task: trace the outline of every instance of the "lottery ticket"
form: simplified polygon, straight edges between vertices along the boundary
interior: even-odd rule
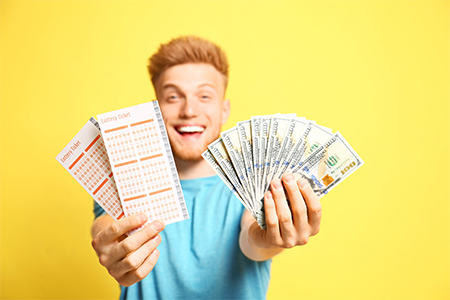
[[[103,209],[115,220],[121,219],[124,215],[113,175],[105,147],[97,121],[92,117],[82,128],[63,150],[59,153],[56,159],[78,182]]]
[[[142,212],[148,215],[148,222],[158,219],[164,220],[165,224],[169,224],[184,220],[189,218],[167,135],[157,101],[150,102],[102,114],[97,116],[106,148],[110,161],[123,209],[126,216]]]

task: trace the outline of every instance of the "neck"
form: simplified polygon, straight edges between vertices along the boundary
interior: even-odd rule
[[[197,161],[189,161],[183,160],[175,156],[174,155],[174,159],[177,167],[179,178],[181,180],[196,179],[198,178],[211,176],[216,175],[214,171],[204,159],[201,159]]]

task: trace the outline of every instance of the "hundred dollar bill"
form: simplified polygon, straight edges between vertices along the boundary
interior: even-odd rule
[[[246,191],[245,191],[238,178],[238,176],[233,166],[230,158],[226,149],[224,145],[221,137],[220,137],[209,145],[208,144],[208,148],[232,184],[236,189],[239,194],[240,194],[242,199],[246,202],[250,212],[255,215],[253,208],[251,199]]]
[[[293,132],[287,145],[288,151],[286,155],[287,156],[283,161],[282,159],[281,165],[276,176],[280,178],[286,171],[291,170],[290,165],[291,162],[296,153],[302,151],[302,142],[307,134],[311,131],[311,124],[315,124],[314,121],[306,120],[306,124],[302,127],[303,126],[298,126]]]
[[[266,150],[269,136],[270,125],[271,117],[276,116],[281,114],[277,113],[279,114],[269,115],[251,116],[251,125],[253,144],[252,143],[253,149],[254,168],[256,193],[257,199],[262,199],[261,190],[263,171],[263,167],[266,154]]]
[[[251,119],[246,121],[238,122],[237,125],[239,138],[245,165],[248,177],[248,180],[254,200],[256,199],[256,194],[255,179],[253,165],[253,153],[251,125]],[[257,209],[257,207],[254,208]]]
[[[271,122],[265,160],[264,165],[264,169],[262,190],[263,194],[268,188],[270,184],[272,171],[275,165],[275,162],[277,158],[287,130],[291,119],[296,115],[280,115],[272,117]]]
[[[270,115],[268,116],[261,116],[260,119],[260,131],[259,138],[260,136],[259,159],[259,164],[260,162],[259,169],[259,189],[260,193],[259,198],[262,198],[263,194],[263,192],[262,192],[264,188],[263,180],[265,172],[265,161],[269,136],[271,120],[272,119],[274,115]]]
[[[292,173],[296,167],[301,165],[306,157],[310,154],[321,145],[327,141],[333,134],[315,123],[309,122],[306,126],[301,139],[299,139],[289,155],[287,160],[289,163],[289,169]],[[284,166],[285,167],[283,173],[288,167]]]
[[[320,146],[306,158],[302,166],[295,169],[294,174],[297,178],[301,177],[306,178],[319,198],[326,194],[340,183],[351,174],[364,164],[364,162],[344,138],[338,131],[326,142]]]
[[[254,180],[256,199],[260,199],[261,198],[260,193],[260,179],[259,181],[260,175],[260,170],[259,166],[260,164],[259,160],[260,154],[260,126],[261,120],[260,116],[252,116],[251,119],[252,142],[253,160]]]
[[[253,201],[254,201],[254,193],[250,184],[250,179],[246,170],[242,149],[239,138],[238,127],[234,127],[221,133],[221,135],[223,142],[231,160],[233,166],[244,189]],[[255,207],[252,205],[253,209]]]
[[[277,178],[281,178],[284,172],[289,165],[288,156],[291,152],[293,148],[301,137],[308,123],[305,118],[296,117],[292,119],[288,126],[287,132],[285,137],[281,146],[280,152],[275,162],[272,178],[271,179]]]
[[[249,208],[247,203],[238,192],[236,188],[230,180],[217,162],[212,154],[208,148],[207,150],[202,153],[202,156],[213,169],[217,174],[219,177],[238,199],[246,209],[252,212],[251,208],[250,207]],[[256,218],[256,215],[253,216]]]

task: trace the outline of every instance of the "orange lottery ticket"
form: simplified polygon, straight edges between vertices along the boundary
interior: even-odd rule
[[[100,125],[103,138],[125,215],[128,216],[140,212],[146,213],[149,218],[148,222],[158,219],[164,220],[165,224],[169,224],[184,220],[189,218],[166,131],[157,100],[150,102],[103,114],[97,116]]]
[[[97,121],[92,117],[76,135],[64,149],[60,152],[56,158],[61,165],[74,177],[93,198],[113,219],[118,220],[125,216],[120,201],[116,185],[110,165],[106,150]]]

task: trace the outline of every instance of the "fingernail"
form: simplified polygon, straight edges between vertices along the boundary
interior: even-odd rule
[[[161,222],[157,221],[155,221],[152,224],[152,228],[153,226],[154,230],[158,232],[162,230],[163,228],[163,224],[162,226]]]
[[[156,249],[150,254],[155,257],[159,256],[159,251],[160,250]]]
[[[301,179],[299,184],[301,188],[301,189],[305,189],[307,188],[309,184],[308,184],[307,180],[303,179]]]
[[[273,185],[274,189],[279,190],[281,187],[282,186],[280,180],[277,180],[273,182]]]
[[[291,174],[289,174],[285,176],[285,179],[287,183],[292,183],[294,180],[294,176]]]
[[[161,240],[159,235],[156,235],[153,239],[155,244],[159,244],[159,243]]]
[[[146,222],[147,220],[147,215],[143,213],[140,213],[138,217],[139,221],[142,223]]]
[[[266,199],[272,199],[272,193],[271,192],[267,192],[265,195]]]

